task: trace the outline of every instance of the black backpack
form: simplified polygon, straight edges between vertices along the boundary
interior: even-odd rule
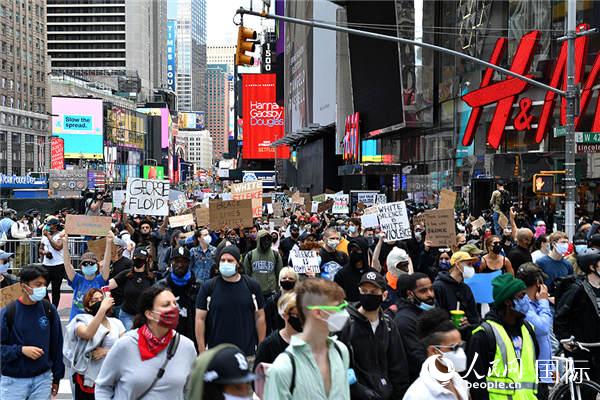
[[[500,192],[501,196],[500,203],[500,208],[503,213],[508,213],[512,205],[512,201],[510,193],[506,190],[501,190]]]
[[[568,292],[570,288],[574,285],[580,284],[581,280],[576,274],[569,275],[557,278],[554,281],[554,289],[551,294],[555,297],[555,302],[554,304],[558,305],[562,297]]]

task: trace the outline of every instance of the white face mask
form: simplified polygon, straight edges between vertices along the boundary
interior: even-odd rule
[[[345,325],[349,318],[349,313],[345,310],[344,310],[330,314],[326,320],[328,328],[331,333],[341,331]]]
[[[461,372],[467,370],[467,357],[463,348],[461,347],[456,350],[457,351],[443,352],[441,353],[442,357],[441,356],[441,361],[445,363],[447,367],[450,363],[453,365],[456,372]]]
[[[468,279],[472,278],[475,274],[475,269],[471,266],[463,265],[463,277],[464,279]]]
[[[205,235],[207,236],[202,236],[203,241],[208,245],[210,245],[212,241],[212,237],[209,235]]]
[[[335,249],[336,249],[340,242],[339,240],[328,239],[327,242],[327,244],[330,248]]]

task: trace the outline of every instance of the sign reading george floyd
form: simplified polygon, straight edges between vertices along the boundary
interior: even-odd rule
[[[111,227],[112,218],[110,217],[93,216],[68,214],[66,218],[65,231],[70,235],[95,236],[106,236]]]
[[[404,201],[390,203],[377,205],[380,227],[382,231],[386,233],[387,240],[392,241],[408,239],[412,237],[412,234],[405,202]]]
[[[141,215],[164,216],[169,215],[169,207],[168,203],[170,186],[168,181],[164,181],[136,178],[129,178],[127,182],[125,212],[131,215],[137,214]]]
[[[253,225],[252,208],[252,200],[247,199],[245,200],[233,200],[227,201],[215,200],[211,200],[209,204],[209,215],[211,227],[214,229],[219,229],[224,226],[232,228],[243,227],[250,227]]]

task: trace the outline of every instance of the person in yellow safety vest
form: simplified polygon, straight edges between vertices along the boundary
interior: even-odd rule
[[[526,285],[522,280],[514,278],[511,274],[502,274],[492,280],[494,307],[486,316],[484,322],[473,331],[467,347],[468,367],[466,378],[471,387],[470,391],[472,400],[537,400],[537,374],[536,361],[539,351],[532,325],[524,320],[529,304],[526,294]]]

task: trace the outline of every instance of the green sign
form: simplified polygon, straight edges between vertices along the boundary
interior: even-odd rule
[[[566,135],[566,127],[564,126],[558,126],[554,128],[554,137],[556,138],[561,137],[565,137]]]
[[[600,144],[600,133],[598,132],[577,132],[575,133],[576,143],[589,144]]]
[[[162,166],[158,166],[144,165],[143,168],[143,178],[146,179],[151,179],[164,180],[164,167]]]

